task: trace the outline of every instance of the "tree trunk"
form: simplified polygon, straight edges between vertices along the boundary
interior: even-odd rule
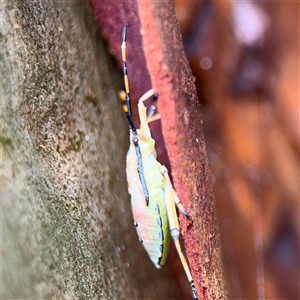
[[[155,270],[142,247],[137,246],[137,237],[133,226],[125,174],[125,157],[128,144],[128,127],[118,99],[118,90],[122,86],[120,73],[107,54],[100,39],[98,28],[87,1],[64,2],[60,1],[8,0],[1,3],[1,131],[0,135],[1,179],[1,267],[1,299],[43,299],[47,298],[94,299],[172,299],[180,297],[168,266],[162,271]]]
[[[187,256],[198,293],[200,299],[227,299],[226,286],[223,274],[218,227],[216,223],[216,213],[211,180],[202,128],[202,117],[195,87],[195,81],[184,52],[181,36],[176,18],[173,2],[168,0],[160,1],[139,1],[133,0],[121,1],[111,4],[104,1],[90,0],[104,35],[107,40],[112,52],[121,62],[120,53],[120,41],[123,24],[128,24],[127,53],[128,74],[133,97],[136,100],[152,86],[158,94],[158,109],[161,115],[162,134],[159,134],[159,128],[153,124],[152,132],[156,140],[156,144],[162,154],[168,153],[169,162],[164,155],[160,155],[159,160],[169,168],[172,172],[175,188],[182,203],[191,214],[193,221],[192,223],[180,216],[181,231]],[[182,278],[181,274],[178,278]]]

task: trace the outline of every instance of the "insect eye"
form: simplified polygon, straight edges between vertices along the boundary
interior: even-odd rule
[[[139,141],[137,137],[134,137],[132,140],[132,141],[135,146],[138,145],[138,141]]]

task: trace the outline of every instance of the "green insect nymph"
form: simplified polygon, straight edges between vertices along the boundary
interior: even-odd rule
[[[170,238],[172,238],[174,242],[181,261],[191,286],[192,295],[194,300],[198,298],[191,273],[185,257],[182,252],[179,240],[180,230],[176,208],[188,218],[190,218],[180,201],[171,183],[166,167],[160,164],[156,159],[155,140],[151,137],[151,133],[148,124],[160,118],[160,114],[156,113],[156,102],[157,96],[152,89],[147,92],[139,99],[138,106],[138,111],[141,125],[139,130],[135,127],[132,116],[130,95],[126,61],[126,48],[127,26],[126,24],[123,29],[122,42],[122,47],[123,68],[125,87],[125,92],[121,93],[121,98],[124,102],[123,108],[125,112],[130,128],[130,146],[127,154],[126,169],[128,185],[128,189],[131,196],[131,201],[134,223],[141,243],[142,243],[154,265],[158,268],[164,265],[167,258],[169,246]],[[153,103],[148,113],[143,102],[153,96]]]

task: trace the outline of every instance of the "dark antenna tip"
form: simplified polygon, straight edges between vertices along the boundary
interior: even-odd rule
[[[122,39],[123,42],[126,42],[127,32],[128,24],[125,24],[123,28]]]

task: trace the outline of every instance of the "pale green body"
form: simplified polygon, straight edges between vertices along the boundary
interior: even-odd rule
[[[170,238],[169,224],[165,199],[166,195],[167,182],[162,174],[163,167],[156,159],[155,142],[151,137],[149,130],[145,130],[143,136],[139,136],[139,145],[141,149],[144,173],[149,194],[149,206],[146,205],[144,193],[140,182],[137,170],[137,157],[135,148],[132,141],[127,154],[127,173],[128,189],[131,196],[131,202],[134,221],[139,238],[156,267],[159,268],[165,263],[168,253]]]

